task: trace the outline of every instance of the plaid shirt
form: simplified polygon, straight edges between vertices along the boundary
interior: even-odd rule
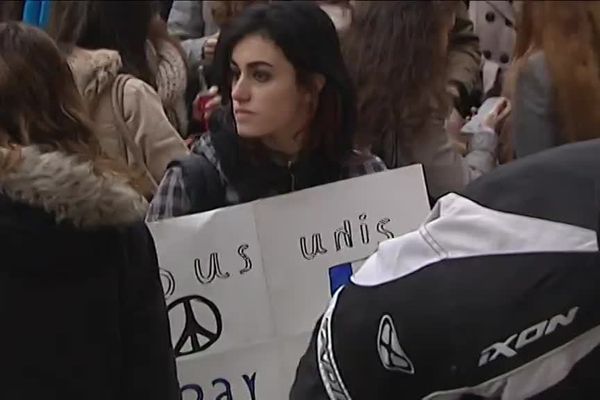
[[[182,168],[176,165],[168,169],[150,205],[147,216],[148,222],[180,216],[187,215],[192,212],[192,205],[187,191]],[[343,164],[339,181],[386,170],[386,167],[382,160],[375,156],[354,151]],[[199,144],[202,153],[218,170],[225,188],[225,199],[226,205],[240,204],[239,195],[232,186],[228,185],[226,178],[222,172],[215,153],[208,136],[204,136]],[[272,193],[275,195],[284,193]]]

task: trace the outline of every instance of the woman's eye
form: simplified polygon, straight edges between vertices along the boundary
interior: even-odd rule
[[[231,77],[233,82],[237,82],[238,81],[240,76],[240,72],[238,71],[231,71]]]
[[[259,82],[263,83],[266,82],[271,78],[271,74],[267,72],[261,71],[255,71],[253,75],[254,79]]]

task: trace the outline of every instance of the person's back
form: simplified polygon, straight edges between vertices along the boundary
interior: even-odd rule
[[[66,61],[50,38],[40,30],[16,23],[0,24],[0,189],[0,246],[4,258],[0,266],[0,319],[3,324],[0,340],[3,344],[0,380],[0,398],[15,399],[37,398],[110,400],[117,399],[176,399],[180,397],[166,311],[153,241],[142,221],[147,205],[134,174],[118,162],[104,157]]]
[[[153,20],[152,7],[147,3],[127,2],[84,1],[66,3],[54,7],[50,27],[51,34],[68,52],[68,61],[79,90],[83,97],[94,121],[98,127],[98,137],[104,150],[108,155],[144,172],[148,181],[149,194],[153,194],[170,161],[188,154],[186,146],[165,112],[165,105],[155,89],[158,82],[162,92],[170,92],[164,88],[169,86],[160,74],[160,65],[151,65],[150,59],[160,59],[158,52],[152,56],[149,31]],[[177,86],[180,82],[171,82],[170,85]]]
[[[600,114],[597,109],[600,102],[600,79],[598,58],[600,53],[600,37],[595,28],[600,22],[600,6],[599,2],[565,1],[547,2],[524,2],[520,16],[515,55],[509,88],[512,92],[514,111],[512,123],[514,151],[517,157],[522,157],[566,143],[582,141],[599,137],[600,127]]]
[[[515,154],[518,158],[564,144],[567,140],[561,134],[557,109],[554,100],[554,90],[552,81],[545,56],[541,50],[530,55],[518,76],[515,91],[515,107],[513,116],[514,146]]]
[[[600,393],[597,366],[600,361],[600,294],[600,259],[598,250],[600,166],[600,140],[561,147],[505,165],[469,185],[462,195],[452,194],[442,198],[419,230],[383,243],[378,250],[353,277],[351,283],[336,294],[316,329],[309,350],[300,363],[291,399],[366,399],[402,397],[408,399],[595,399]]]
[[[358,121],[359,145],[370,148],[374,154],[381,157],[388,168],[396,168],[415,163],[423,164],[430,196],[436,198],[448,192],[462,189],[467,183],[495,167],[497,138],[494,131],[497,118],[468,138],[468,153],[464,157],[455,149],[445,127],[445,121],[450,109],[450,96],[448,92],[448,43],[458,2],[415,1],[409,2],[357,2],[352,22],[344,36],[344,46],[346,63],[358,92]]]
[[[169,337],[168,324],[152,238],[140,220],[144,216],[145,203],[135,191],[115,178],[100,178],[91,174],[89,166],[61,153],[41,154],[34,146],[22,149],[22,163],[0,178],[0,240],[3,258],[0,268],[0,319],[3,323],[0,340],[3,344],[0,386],[0,397],[8,399],[46,398],[51,399],[176,399],[179,391]],[[7,152],[0,152],[0,161],[6,161]]]
[[[121,59],[118,53],[109,49],[89,50],[74,47],[68,58],[69,63],[80,92],[86,100],[91,117],[98,126],[99,132],[98,138],[105,152],[113,158],[125,161],[128,165],[145,171],[149,188],[154,192],[168,165],[171,161],[187,154],[186,146],[170,123],[165,113],[158,95],[150,85],[135,77],[119,74]]]

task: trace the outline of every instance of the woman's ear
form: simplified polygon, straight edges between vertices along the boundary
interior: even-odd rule
[[[326,79],[324,75],[317,73],[311,75],[307,83],[302,87],[303,97],[311,113],[315,112],[318,106],[320,94],[324,87],[326,83]]]
[[[311,75],[309,84],[308,89],[306,93],[308,102],[311,106],[311,108],[316,109],[316,108],[320,94],[324,87],[326,83],[326,79],[324,75],[318,73],[314,73],[316,74]]]
[[[325,76],[319,73],[315,73],[312,78],[313,82],[313,86],[317,95],[321,92],[325,85],[326,81],[326,80]]]

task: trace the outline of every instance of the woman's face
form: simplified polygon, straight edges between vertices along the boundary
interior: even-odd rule
[[[288,142],[284,147],[290,147],[290,141],[298,140],[299,135],[307,126],[310,114],[311,95],[309,91],[298,85],[295,68],[287,59],[281,49],[272,41],[257,34],[252,34],[241,40],[234,48],[232,53],[231,68],[232,80],[231,95],[233,103],[233,110],[238,133],[242,137],[260,139],[267,145],[271,142]]]

